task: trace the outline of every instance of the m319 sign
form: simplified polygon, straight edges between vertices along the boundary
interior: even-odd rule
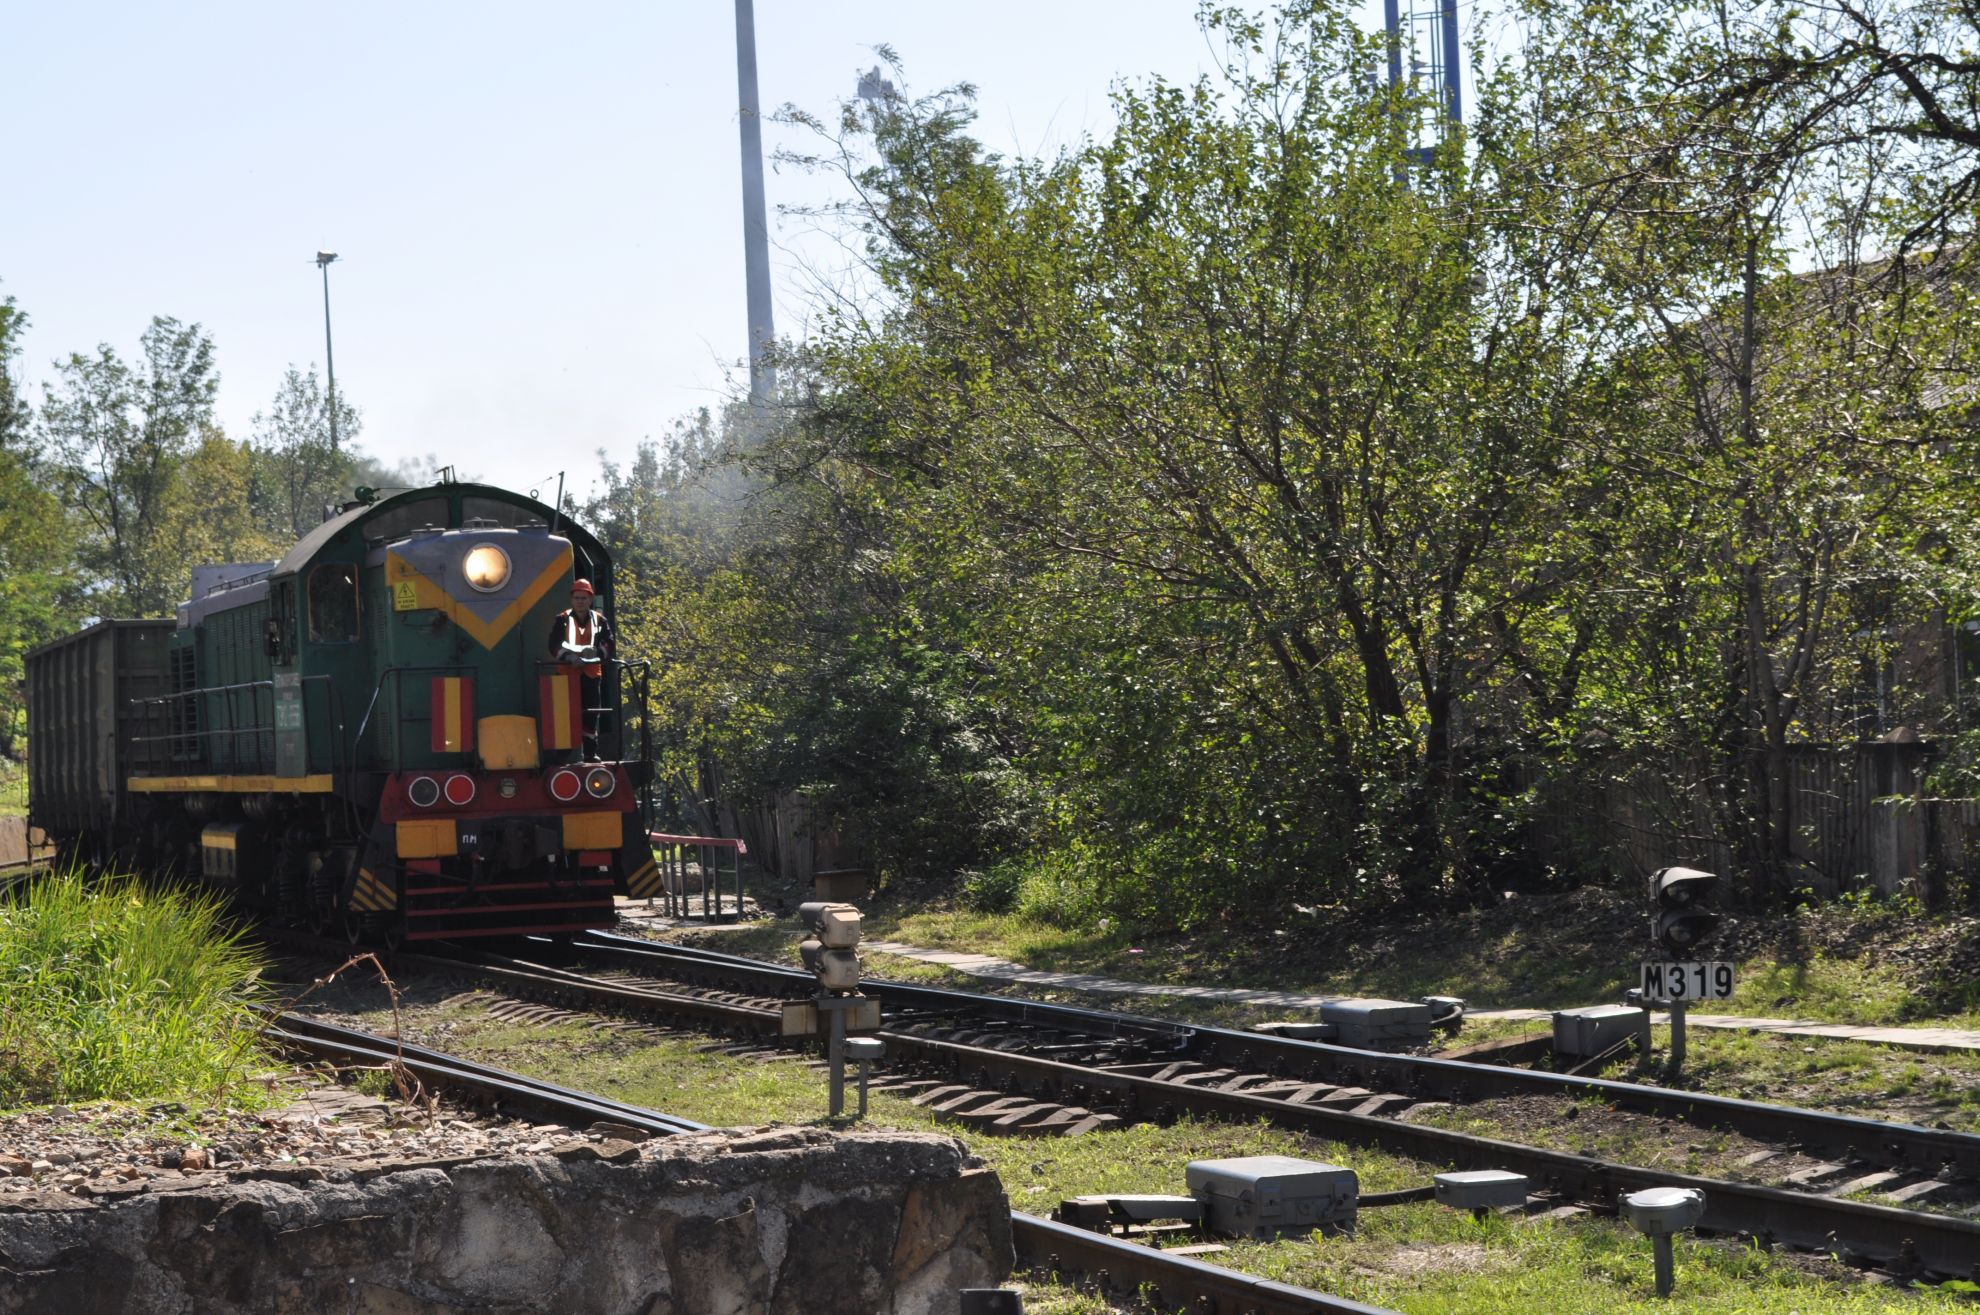
[[[1662,962],[1641,963],[1641,991],[1646,999],[1662,1002],[1727,999],[1732,995],[1734,987],[1734,965],[1728,962]]]

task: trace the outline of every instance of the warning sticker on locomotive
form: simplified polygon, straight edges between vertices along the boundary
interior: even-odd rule
[[[395,611],[406,611],[417,610],[419,606],[418,593],[415,582],[411,580],[400,580],[393,585],[393,603]]]

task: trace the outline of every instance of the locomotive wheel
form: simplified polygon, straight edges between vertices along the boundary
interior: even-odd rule
[[[278,917],[291,925],[306,925],[309,921],[307,874],[302,848],[294,834],[285,834],[275,852],[273,880],[270,884],[270,895]]]
[[[327,936],[338,925],[338,913],[336,899],[336,885],[328,865],[323,863],[309,876],[305,899],[305,925],[313,934]]]
[[[366,940],[389,951],[395,951],[401,948],[404,942],[404,922],[400,917],[386,914],[371,913],[364,915]]]
[[[346,941],[353,947],[373,946],[390,951],[400,950],[404,942],[404,923],[399,917],[385,914],[347,910],[341,917]]]

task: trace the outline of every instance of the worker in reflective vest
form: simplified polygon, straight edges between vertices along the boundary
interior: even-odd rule
[[[579,666],[584,725],[584,749],[587,758],[596,760],[598,753],[598,734],[603,712],[603,664],[613,656],[615,644],[609,620],[593,607],[595,591],[590,581],[579,577],[573,584],[570,609],[558,614],[551,628],[548,645],[550,653],[561,661]]]

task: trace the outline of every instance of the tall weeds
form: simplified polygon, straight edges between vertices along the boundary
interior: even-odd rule
[[[0,1109],[37,1102],[164,1097],[209,1093],[222,1088],[257,1058],[255,1004],[265,998],[261,960],[223,922],[222,903],[199,893],[145,888],[126,876],[86,878],[78,869],[41,876],[18,886],[0,906]]]

